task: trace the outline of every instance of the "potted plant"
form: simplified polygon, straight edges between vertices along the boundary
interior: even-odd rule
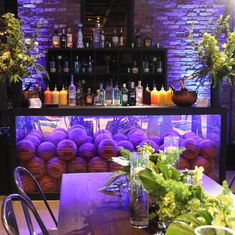
[[[229,22],[230,16],[225,17],[220,16],[215,24],[208,23],[202,36],[201,40],[197,42],[193,39],[193,27],[190,29],[189,38],[192,39],[192,44],[197,54],[196,65],[191,69],[195,69],[194,73],[189,76],[188,79],[196,78],[196,81],[203,85],[208,80],[204,78],[211,77],[211,94],[212,106],[219,106],[219,97],[221,82],[223,80],[227,80],[231,86],[232,84],[231,77],[235,75],[235,71],[232,66],[235,65],[234,51],[235,47],[235,31],[231,32]]]
[[[9,87],[13,88],[15,83],[20,88],[14,96],[21,95],[21,82],[23,78],[28,76],[35,71],[41,78],[44,73],[48,78],[48,74],[44,67],[36,61],[43,56],[40,54],[38,48],[37,35],[42,23],[41,19],[37,26],[36,30],[31,39],[25,38],[25,36],[21,24],[22,24],[21,20],[15,18],[14,14],[10,13],[7,13],[2,16],[3,22],[5,26],[6,31],[5,32],[6,35],[5,40],[0,42],[0,81],[4,87]],[[21,102],[21,97],[16,99]]]

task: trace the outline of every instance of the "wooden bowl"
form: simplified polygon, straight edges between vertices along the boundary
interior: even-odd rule
[[[174,91],[172,97],[172,99],[173,103],[177,105],[178,106],[183,107],[187,107],[192,105],[196,102],[197,98],[197,92],[195,91],[186,91],[182,90],[180,91]]]

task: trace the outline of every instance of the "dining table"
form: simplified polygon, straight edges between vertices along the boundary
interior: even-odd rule
[[[131,234],[141,235],[154,234],[146,229],[141,229],[135,228],[130,224],[129,205],[129,193],[117,194],[111,195],[98,190],[103,187],[112,173],[111,172],[103,173],[98,173],[75,173],[63,174],[62,179],[60,195],[60,201],[58,223],[58,234],[63,235],[133,235]],[[216,195],[222,190],[222,186],[207,176],[203,174],[202,182],[202,186],[209,195]]]

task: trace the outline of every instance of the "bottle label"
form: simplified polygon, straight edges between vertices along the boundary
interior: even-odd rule
[[[72,34],[67,34],[67,46],[68,48],[72,48],[73,47],[73,43]]]
[[[86,103],[88,104],[92,104],[92,96],[88,95],[87,97],[86,95]]]
[[[127,94],[123,94],[122,97],[122,101],[125,103],[129,102],[128,101],[128,95]]]

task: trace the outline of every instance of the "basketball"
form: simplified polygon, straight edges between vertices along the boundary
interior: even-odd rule
[[[186,148],[185,149],[182,154],[186,159],[190,160],[194,159],[198,156],[200,152],[200,148],[199,145],[198,145],[196,140],[192,139],[185,139],[182,143],[182,147]]]
[[[44,142],[40,144],[37,149],[37,155],[42,159],[46,161],[50,160],[50,159],[56,155],[56,147],[53,143],[49,142]]]
[[[109,167],[109,171],[119,171],[123,169],[123,168],[124,167],[119,164],[112,161],[111,161],[108,163]]]
[[[192,161],[192,169],[196,168],[195,167],[195,166],[199,166],[197,167],[202,166],[204,169],[204,173],[207,174],[211,171],[211,165],[209,161],[205,158],[201,156],[198,156],[197,158]]]
[[[129,139],[123,134],[119,133],[120,134],[115,134],[113,137],[114,140],[118,142],[121,141]]]
[[[159,147],[154,141],[150,140],[146,140],[142,141],[139,145],[141,147],[145,146],[143,145],[145,144],[149,145],[153,148],[155,153],[159,151]]]
[[[57,154],[60,159],[67,161],[74,159],[76,155],[77,151],[77,147],[75,143],[71,140],[66,140],[68,139],[60,141],[57,147]]]
[[[78,147],[83,144],[86,143],[87,139],[87,136],[86,131],[80,128],[73,128],[75,129],[71,129],[68,134],[68,139],[72,140]]]
[[[16,154],[20,161],[24,162],[29,160],[33,158],[35,153],[35,149],[36,149],[34,144],[29,140],[22,140],[18,142],[16,146]]]
[[[134,130],[136,131],[132,131],[130,135],[129,133],[129,141],[133,144],[134,148],[139,145],[142,141],[147,140],[147,137],[145,133],[143,132],[145,131],[139,130]]]
[[[162,143],[161,142],[161,138],[158,136],[152,136],[148,139],[154,142],[155,142],[155,145],[156,143],[159,147]]]
[[[63,140],[67,138],[67,134],[66,134],[62,131],[55,131],[57,132],[53,132],[48,135],[45,137],[45,141],[51,142],[56,145]]]
[[[180,170],[188,169],[192,169],[191,168],[189,160],[185,159],[184,157],[180,156],[178,160],[177,166],[179,167],[176,167]]]
[[[37,157],[34,157],[34,158],[28,161],[28,162],[24,164],[25,168],[29,170],[34,176],[37,180],[38,179],[44,175],[46,174],[46,166],[45,161]]]
[[[117,156],[118,152],[118,146],[116,142],[112,140],[108,139],[105,139],[101,141],[98,147],[98,150],[99,156],[105,159],[111,159],[113,157]]]
[[[26,140],[30,140],[33,144],[34,142],[35,147],[37,148],[41,142],[40,138],[35,135],[30,135],[30,134],[26,136],[25,139]]]
[[[190,131],[185,133],[182,135],[182,138],[186,139],[190,139],[196,137],[197,136],[196,133]]]
[[[86,143],[93,143],[93,137],[89,136],[87,136],[86,139]]]
[[[68,163],[68,172],[71,173],[78,173],[87,172],[88,165],[86,161],[83,158],[77,157],[76,158]]]
[[[102,134],[106,134],[112,136],[111,132],[105,129],[99,129],[101,130],[97,130],[94,135],[94,137],[95,139],[98,135]]]
[[[91,159],[88,164],[88,172],[107,172],[108,170],[108,163],[104,160],[98,157],[95,157]]]
[[[126,140],[123,140],[118,142],[118,147],[124,147],[122,148],[126,149],[130,151],[134,151],[134,147],[133,147],[132,143]]]
[[[21,129],[16,129],[16,142],[18,142],[25,138],[26,135],[25,130]]]
[[[25,174],[23,175],[21,175],[21,179],[24,191],[26,192],[24,193],[30,193],[35,192],[36,188],[36,186],[32,178],[29,176]]]
[[[42,142],[44,138],[43,132],[39,130],[35,129],[31,131],[30,131],[29,135],[34,135],[38,137]]]
[[[38,180],[38,181],[43,192],[56,192],[57,186],[57,180],[48,175],[45,175]]]
[[[86,143],[82,144],[79,148],[78,152],[80,157],[81,157],[88,160],[96,156],[97,154],[96,148],[94,144],[90,143]]]
[[[73,129],[78,128],[82,129],[86,131],[86,129],[83,125],[77,124],[74,125],[70,128]]]
[[[200,142],[201,154],[206,158],[210,160],[216,157],[217,152],[216,143],[213,141],[209,139],[205,139]]]
[[[47,166],[47,171],[48,175],[49,175],[54,178],[59,178],[63,175],[62,174],[66,172],[66,163],[62,160],[57,157],[56,157],[52,158],[52,159],[48,161]]]
[[[63,132],[67,135],[68,131],[65,129],[61,127],[58,127],[54,129],[53,132],[53,133],[58,131],[62,131]]]
[[[94,142],[96,146],[99,146],[100,142],[105,139],[108,139],[113,140],[112,136],[108,134],[100,134],[98,135],[97,135]]]

